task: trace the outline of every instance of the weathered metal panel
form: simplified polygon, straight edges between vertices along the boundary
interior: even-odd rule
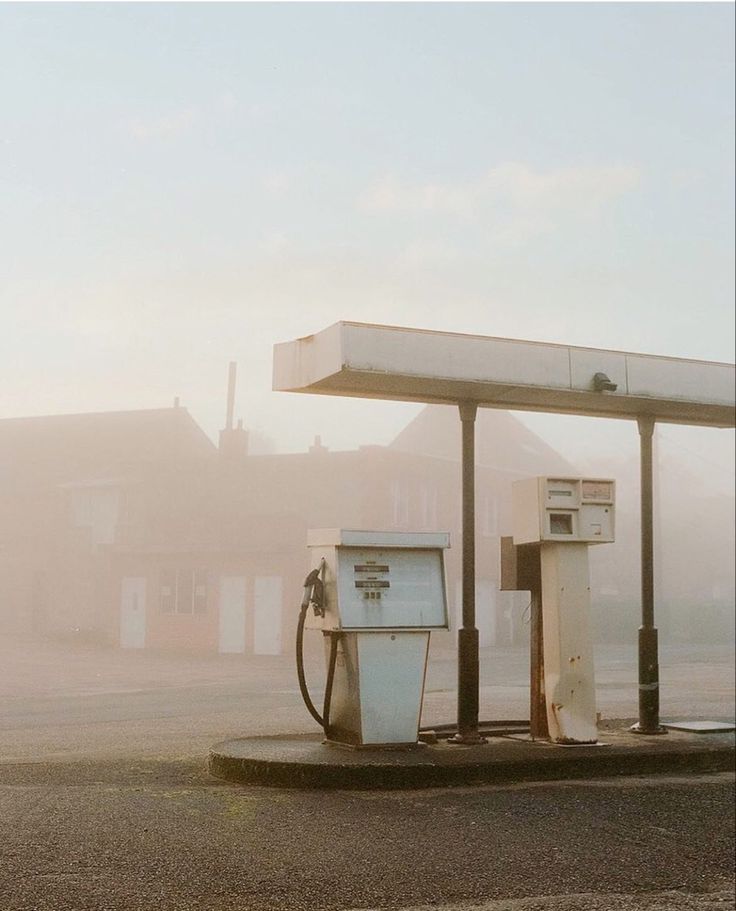
[[[628,388],[630,395],[664,399],[728,405],[734,406],[734,369],[732,365],[656,357],[629,355],[627,359]]]
[[[430,632],[404,633],[395,634],[372,632],[357,634],[359,670],[359,684],[355,689],[360,697],[361,741],[364,744],[416,743],[419,729]]]
[[[342,367],[342,347],[343,323],[336,323],[322,331],[296,340],[275,345],[273,365],[273,389],[300,389],[309,386],[324,377],[339,373]]]
[[[734,427],[735,365],[517,340],[354,323],[338,323],[319,333],[274,347],[274,390],[411,401],[446,403],[473,402],[489,407],[634,419],[643,415],[665,422],[724,427]],[[593,377],[600,371],[618,386],[615,391],[595,391]]]
[[[551,739],[556,742],[593,743],[597,741],[595,682],[592,637],[590,627],[590,593],[587,545],[583,544],[543,545],[541,552],[544,682],[548,726]]]
[[[457,334],[387,328],[344,324],[343,364],[351,370],[375,371],[389,374],[478,383],[493,383],[535,385],[561,389],[570,388],[568,349],[531,342]]]

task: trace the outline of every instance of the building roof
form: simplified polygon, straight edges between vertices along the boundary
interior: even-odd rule
[[[36,485],[60,484],[117,474],[121,467],[151,463],[173,463],[211,458],[216,455],[217,449],[184,407],[173,407],[164,409],[25,417],[0,420],[0,486],[14,485],[25,480]]]
[[[479,409],[476,418],[476,463],[499,471],[526,476],[557,472],[576,475],[577,470],[555,450],[509,412],[498,410]],[[442,405],[428,405],[400,432],[390,445],[390,449],[457,461],[461,460],[461,424],[457,407]]]

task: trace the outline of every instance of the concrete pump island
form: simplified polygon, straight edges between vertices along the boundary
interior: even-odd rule
[[[321,733],[233,739],[211,747],[208,769],[216,776],[241,783],[308,788],[395,788],[733,769],[734,724],[702,719],[660,719],[658,634],[655,622],[652,437],[657,422],[728,428],[734,427],[734,365],[451,333],[342,322],[311,336],[274,346],[274,390],[446,404],[458,407],[462,442],[462,626],[458,630],[457,720],[422,729],[421,712],[431,632],[449,629],[444,552],[453,543],[442,529],[412,532],[375,529],[312,529],[305,543],[308,561],[296,639],[296,670],[304,702]],[[590,612],[589,547],[615,541],[616,485],[615,478],[544,476],[521,478],[512,486],[512,523],[499,548],[501,589],[530,592],[530,694],[528,719],[479,721],[479,647],[475,616],[475,419],[479,406],[636,420],[640,437],[641,503],[641,625],[638,630],[639,717],[635,724],[601,720],[597,710]],[[303,636],[321,635],[325,654],[324,696],[321,711],[314,704],[304,672]]]

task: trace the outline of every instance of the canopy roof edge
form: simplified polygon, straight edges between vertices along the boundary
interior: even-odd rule
[[[720,427],[734,427],[736,371],[732,364],[502,338],[340,321],[315,334],[274,346],[273,390],[429,403],[475,402],[482,407],[631,419],[647,416],[661,422]],[[606,388],[600,389],[603,376]]]

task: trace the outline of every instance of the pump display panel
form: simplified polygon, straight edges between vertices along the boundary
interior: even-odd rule
[[[336,584],[340,611],[340,624],[343,629],[392,628],[445,628],[447,621],[442,551],[419,549],[377,549],[342,547],[337,550]]]

